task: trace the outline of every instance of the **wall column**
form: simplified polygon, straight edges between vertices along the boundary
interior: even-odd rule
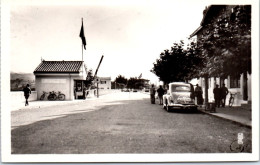
[[[252,97],[251,86],[251,76],[252,75],[248,74],[248,101],[252,101]]]
[[[245,72],[244,71],[243,75],[242,90],[243,100],[247,100],[248,98],[248,88],[247,81],[248,81],[247,77],[247,73]]]
[[[205,105],[209,104],[208,103],[208,76],[203,77],[205,78]]]

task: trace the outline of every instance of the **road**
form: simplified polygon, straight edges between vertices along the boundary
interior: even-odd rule
[[[252,152],[251,141],[252,134],[250,128],[240,126],[234,123],[198,112],[180,111],[166,112],[161,105],[155,104],[150,104],[149,95],[138,92],[137,93],[119,92],[100,97],[99,99],[87,100],[78,104],[64,105],[43,108],[22,110],[12,112],[12,129],[11,133],[12,153],[15,154],[76,154],[99,153],[199,153],[220,153],[241,152],[239,151],[231,151],[230,146],[237,138],[239,133],[243,133],[244,138],[243,141],[244,148],[243,152]]]

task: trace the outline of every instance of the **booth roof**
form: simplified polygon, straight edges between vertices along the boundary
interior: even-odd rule
[[[79,73],[82,65],[83,63],[83,61],[42,61],[39,65],[35,70],[34,73]]]

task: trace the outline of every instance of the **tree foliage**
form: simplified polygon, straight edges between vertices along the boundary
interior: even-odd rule
[[[90,88],[93,84],[94,78],[92,69],[90,69],[87,73],[86,81],[84,81],[86,88]]]
[[[185,81],[197,76],[198,76],[198,68],[203,66],[202,65],[202,60],[200,56],[198,54],[198,50],[195,43],[191,42],[185,50],[184,46],[184,42],[180,40],[180,43],[174,43],[170,50],[165,50],[160,54],[160,58],[156,60],[156,62],[152,65],[154,65],[151,71],[152,72],[159,77],[160,80],[166,83],[169,83],[175,81]]]
[[[123,77],[125,76],[120,75],[118,76],[117,76],[115,80],[114,79],[114,83],[113,81],[112,83],[114,87],[114,88],[118,88],[122,89],[126,87],[128,81],[127,78]]]
[[[117,83],[126,85],[128,81],[127,78],[123,77],[125,76],[120,75],[116,77],[115,82]]]
[[[132,89],[139,89],[143,87],[143,79],[140,79],[136,77],[130,77],[128,81],[127,88]]]
[[[224,12],[215,19],[213,19],[203,27],[205,29],[200,39],[198,39],[198,45],[201,51],[202,56],[204,60],[205,67],[206,68],[202,69],[201,76],[206,74],[212,76],[225,77],[229,75],[236,76],[240,75],[242,73],[247,72],[251,73],[251,8],[250,4],[245,6],[237,6],[233,8],[232,13]]]
[[[113,83],[115,88],[122,88],[135,89],[139,89],[143,87],[144,83],[144,79],[142,79],[135,77],[131,77],[128,79],[121,75],[119,75],[119,77],[118,75]]]

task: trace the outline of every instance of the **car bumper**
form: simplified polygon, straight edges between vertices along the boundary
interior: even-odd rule
[[[193,109],[198,107],[198,106],[194,104],[195,105],[189,105],[175,104],[169,104],[171,105],[167,105],[172,109]]]

